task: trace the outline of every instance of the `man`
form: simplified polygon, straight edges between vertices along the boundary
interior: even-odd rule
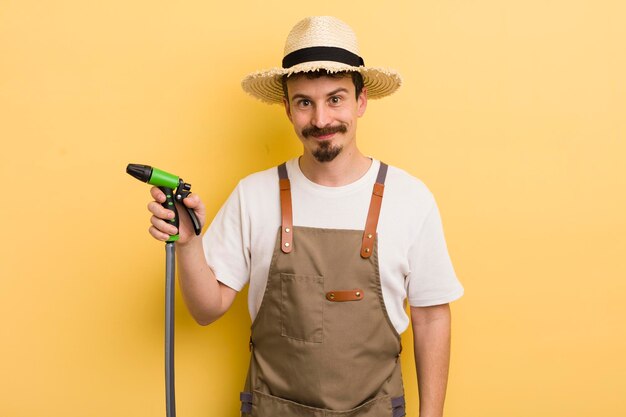
[[[244,284],[249,284],[249,308],[252,319],[250,368],[241,397],[243,415],[259,417],[304,416],[399,417],[405,415],[400,363],[400,335],[410,323],[404,308],[408,297],[414,336],[414,346],[422,417],[442,416],[448,370],[450,337],[450,302],[464,293],[450,263],[434,198],[423,184],[403,171],[361,154],[356,141],[357,121],[365,112],[369,98],[379,98],[394,92],[401,84],[396,71],[368,68],[360,58],[355,35],[346,24],[333,17],[311,17],[297,23],[287,38],[283,68],[253,73],[242,81],[244,90],[269,103],[282,103],[303,147],[303,155],[277,167],[244,178],[218,213],[202,239],[195,237],[183,215],[177,250],[181,288],[189,310],[200,324],[209,324],[225,313]],[[172,215],[160,205],[165,196],[155,187],[149,209],[153,214],[150,232],[155,239],[164,240],[177,229],[163,221]],[[195,210],[202,224],[205,220],[205,208],[196,194],[184,201]]]

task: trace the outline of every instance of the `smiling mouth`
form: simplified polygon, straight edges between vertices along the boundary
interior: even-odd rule
[[[309,138],[311,136],[319,140],[327,140],[333,137],[337,133],[346,133],[347,129],[346,125],[341,125],[337,126],[332,126],[320,128],[313,126],[302,129],[302,134],[305,138]]]
[[[331,134],[319,135],[310,135],[312,136],[319,140],[327,140],[331,138],[336,134],[334,133],[329,133]]]

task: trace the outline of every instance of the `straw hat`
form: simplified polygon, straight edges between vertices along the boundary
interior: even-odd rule
[[[401,86],[401,77],[397,72],[391,69],[365,67],[364,62],[359,53],[356,36],[352,29],[342,21],[336,18],[328,16],[315,16],[303,19],[294,26],[286,39],[282,68],[275,68],[254,72],[245,77],[242,82],[242,88],[248,93],[259,99],[268,103],[282,103],[283,96],[282,83],[282,76],[298,73],[325,70],[332,73],[343,71],[357,71],[362,74],[368,93],[368,98],[373,99],[384,97],[396,91]]]

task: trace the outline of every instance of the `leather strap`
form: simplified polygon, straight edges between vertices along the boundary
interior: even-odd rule
[[[384,190],[384,184],[386,177],[388,167],[385,163],[381,162],[376,182],[374,185],[364,232],[362,240],[361,253],[361,257],[368,258],[372,255],[376,234],[377,226],[379,218]]]
[[[286,163],[282,163],[278,168],[280,194],[281,214],[282,218],[281,223],[281,249],[283,253],[290,253],[293,248],[293,226],[292,205],[290,187],[290,181],[287,174]]]
[[[347,290],[331,291],[326,294],[326,300],[334,302],[357,301],[363,299],[364,295],[363,291],[359,289],[352,290]]]
[[[373,250],[384,191],[384,184],[388,168],[387,164],[381,162],[376,182],[374,186],[362,241],[361,254],[362,258],[369,258],[373,252]],[[290,253],[293,248],[293,223],[292,206],[290,184],[286,167],[286,162],[278,166],[281,213],[281,249],[283,253]]]

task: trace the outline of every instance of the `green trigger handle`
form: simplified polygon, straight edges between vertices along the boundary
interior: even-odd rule
[[[161,205],[165,208],[174,211],[174,218],[165,221],[175,226],[178,230],[179,226],[179,218],[175,202],[181,202],[191,194],[191,184],[185,182],[180,178],[174,175],[153,167],[147,165],[135,164],[128,164],[126,172],[130,175],[146,183],[157,186],[166,196],[166,201]],[[198,218],[193,210],[185,206],[187,212],[192,222],[195,234],[199,235],[201,231],[201,227]],[[176,242],[179,238],[179,233],[171,236],[166,242]]]

